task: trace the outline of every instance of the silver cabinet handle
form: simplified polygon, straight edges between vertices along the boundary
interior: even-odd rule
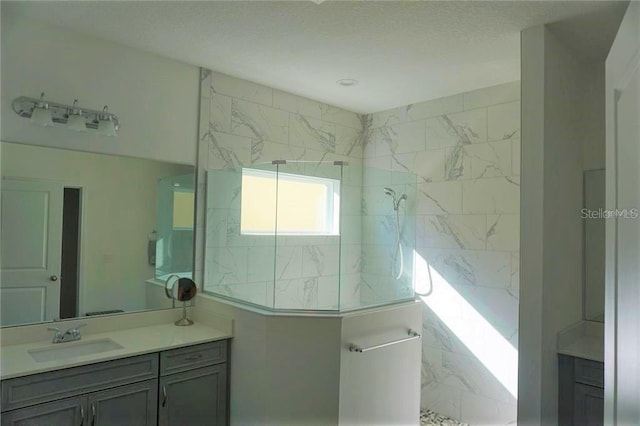
[[[197,360],[201,358],[202,358],[203,355],[201,354],[194,354],[196,355],[192,355],[185,358],[187,360]]]
[[[53,281],[54,282],[58,280],[58,277],[55,275],[53,275],[49,277],[50,281]]]
[[[167,393],[166,386],[163,386],[162,388],[163,396],[162,407],[164,407],[166,406],[167,398]]]
[[[91,421],[91,426],[94,426],[95,424],[96,414],[96,410],[95,403],[92,403],[91,406],[91,416],[92,414]]]
[[[80,407],[81,421],[80,426],[84,426],[84,417],[85,419],[84,408],[82,404]]]

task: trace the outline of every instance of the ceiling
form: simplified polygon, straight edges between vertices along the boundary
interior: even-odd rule
[[[10,2],[2,1],[2,13],[13,13],[15,17],[43,21],[118,43],[249,80],[362,113],[368,113],[520,79],[519,31],[538,24],[554,22],[581,15],[597,16],[610,8],[613,3],[592,1],[387,1],[327,1],[317,4],[311,1],[188,1]],[[336,85],[338,79],[356,79],[360,83],[352,88]]]

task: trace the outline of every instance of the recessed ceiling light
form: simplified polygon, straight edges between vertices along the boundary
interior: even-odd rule
[[[354,86],[358,84],[358,80],[352,79],[341,79],[336,82],[336,83],[341,86],[346,87],[350,87]]]

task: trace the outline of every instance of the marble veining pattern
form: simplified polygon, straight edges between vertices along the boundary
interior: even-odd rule
[[[251,140],[247,138],[221,133],[211,130],[205,134],[201,142],[208,143],[209,149],[209,160],[208,167],[211,169],[239,169],[244,165],[248,163],[250,158]]]
[[[437,248],[450,248],[473,249],[481,250],[486,248],[487,233],[486,230],[487,223],[485,217],[480,215],[426,215],[422,217],[421,228],[418,235],[424,247]]]
[[[472,110],[443,116],[436,118],[428,119],[426,123],[426,147],[429,149],[455,146],[487,141],[487,110],[483,109]]]
[[[326,123],[319,120],[295,114],[291,116],[290,129],[290,145],[296,145],[315,149],[319,151],[330,152],[336,153],[336,126],[332,123]]]
[[[519,83],[515,82],[424,103],[418,109],[415,104],[371,114],[371,126],[364,153],[365,165],[391,170],[391,175],[377,174],[374,184],[386,187],[394,182],[393,172],[415,173],[418,178],[416,202],[417,220],[415,254],[420,262],[442,281],[439,286],[429,285],[430,275],[423,273],[424,298],[435,297],[446,307],[438,316],[425,304],[423,327],[422,407],[471,424],[508,424],[515,420],[515,399],[480,359],[477,346],[471,352],[469,344],[497,332],[507,345],[517,348],[518,333],[519,261],[519,212],[520,126]],[[414,138],[411,142],[402,141],[397,130],[409,125],[417,128],[416,119],[425,124],[425,139]],[[362,294],[372,297],[384,292],[376,275],[363,274]],[[384,262],[384,251],[377,252],[363,246],[363,264]],[[363,219],[363,241],[373,239],[366,235],[381,228],[375,222]],[[376,197],[368,199],[365,192],[365,213],[376,213]],[[486,323],[473,322],[474,315],[480,315]],[[470,313],[460,298],[475,310]],[[448,293],[441,293],[443,286],[450,289]],[[424,149],[415,148],[424,142]]]
[[[286,143],[288,139],[289,123],[289,114],[284,111],[262,105],[240,100],[234,98],[232,101],[232,133],[236,135],[249,137],[255,139]]]
[[[229,133],[231,132],[231,124],[232,98],[224,95],[218,94],[212,91],[210,99],[210,111],[208,119],[209,119],[210,128],[218,132]]]

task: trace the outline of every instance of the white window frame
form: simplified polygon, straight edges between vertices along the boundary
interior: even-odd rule
[[[279,180],[284,180],[303,183],[323,184],[327,189],[327,195],[324,214],[325,219],[325,229],[320,231],[299,230],[297,231],[282,231],[277,229],[277,219],[276,222],[276,230],[272,231],[259,231],[255,230],[247,231],[243,230],[241,225],[240,235],[254,236],[258,235],[271,236],[275,235],[282,236],[340,236],[340,181],[335,179],[311,176],[248,168],[242,168],[242,174],[244,178],[244,175],[274,179],[276,186]],[[240,213],[242,217],[242,208]]]

